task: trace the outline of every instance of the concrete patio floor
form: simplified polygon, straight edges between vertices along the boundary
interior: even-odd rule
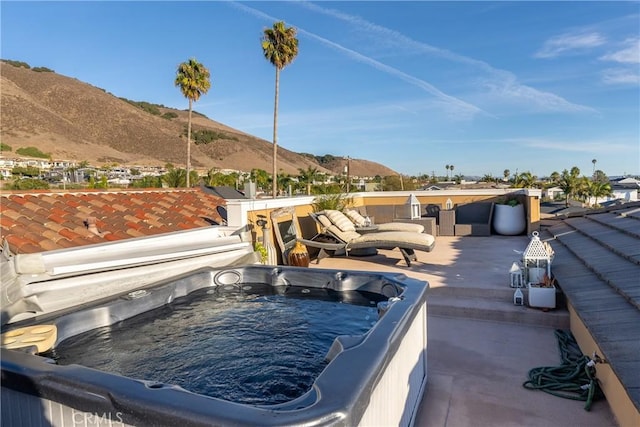
[[[428,313],[428,379],[427,388],[416,419],[416,426],[454,427],[471,426],[617,426],[606,400],[595,401],[590,411],[584,410],[584,402],[559,398],[540,391],[531,391],[521,387],[530,369],[542,366],[556,366],[560,364],[560,353],[554,332],[556,328],[568,329],[568,313],[562,308],[545,312],[538,309],[513,305],[513,290],[509,286],[509,269],[513,261],[519,260],[529,241],[527,236],[454,237],[437,236],[435,249],[430,253],[416,252],[419,260],[407,268],[398,250],[380,250],[376,256],[323,259],[319,265],[312,261],[311,268],[320,268],[395,272],[429,282]]]

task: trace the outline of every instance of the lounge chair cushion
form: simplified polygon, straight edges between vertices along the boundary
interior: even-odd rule
[[[420,233],[424,232],[424,226],[420,224],[414,223],[392,222],[388,223],[376,224],[377,230],[378,232],[387,231],[406,231]],[[366,226],[366,220],[358,211],[354,210],[346,210],[344,214],[355,224],[356,228],[355,230],[358,231],[358,227],[362,227]]]
[[[348,246],[353,248],[364,247],[377,247],[382,248],[386,247],[391,248],[395,247],[404,248],[412,248],[425,251],[431,251],[435,244],[435,238],[431,235],[424,233],[420,233],[397,231],[382,232],[365,234],[355,239],[348,241]]]
[[[335,210],[325,210],[324,213],[330,221],[342,231],[345,232],[355,232],[355,225],[346,215],[339,211]]]
[[[395,222],[390,223],[377,224],[377,232],[390,231],[402,231],[418,233],[424,233],[424,226],[421,224],[413,223]]]
[[[329,218],[323,213],[319,213],[315,216],[324,228],[327,228],[333,225],[333,224]]]
[[[346,209],[345,214],[357,227],[364,227],[366,224],[366,220],[358,211],[354,210],[347,210]]]

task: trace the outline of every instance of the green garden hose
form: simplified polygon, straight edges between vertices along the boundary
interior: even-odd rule
[[[586,401],[584,409],[589,411],[593,401],[603,397],[596,376],[595,362],[583,354],[571,333],[556,329],[555,334],[558,340],[559,349],[561,354],[561,365],[556,367],[540,367],[531,369],[528,373],[528,380],[523,383],[523,387],[532,390],[541,390],[552,395],[568,399]]]

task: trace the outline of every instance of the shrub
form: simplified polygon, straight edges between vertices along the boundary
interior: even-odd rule
[[[334,194],[327,194],[317,197],[312,205],[315,212],[326,210],[337,210],[342,211],[351,204],[353,198],[342,193],[336,193]]]
[[[40,175],[40,171],[38,168],[30,166],[25,167],[17,166],[11,169],[13,170],[11,171],[12,175],[35,177],[36,177]]]
[[[153,104],[148,102],[142,101],[134,101],[121,97],[120,99],[153,115],[162,115],[159,109],[162,105]]]
[[[46,158],[46,159],[50,158],[50,154],[44,153],[37,148],[38,147],[34,147],[28,146],[30,147],[23,147],[16,149],[16,153],[24,156],[40,158]]]
[[[32,70],[36,72],[54,72],[54,71],[46,67],[34,67]]]
[[[43,180],[37,179],[29,178],[27,179],[19,179],[15,181],[11,187],[14,190],[24,190],[45,189],[49,189],[49,184]]]
[[[224,139],[229,140],[238,141],[237,137],[227,135],[225,133],[207,129],[201,130],[192,130],[191,137],[195,145],[208,144],[214,141]],[[186,126],[183,133],[186,137],[188,131]]]
[[[178,117],[178,114],[174,112],[167,112],[162,115],[163,118],[170,120]]]
[[[12,147],[6,144],[2,143],[0,143],[0,151],[7,151],[11,152],[12,151]]]
[[[25,62],[12,60],[4,60],[2,61],[6,63],[12,65],[16,67],[20,67],[29,69],[31,68],[30,65]]]

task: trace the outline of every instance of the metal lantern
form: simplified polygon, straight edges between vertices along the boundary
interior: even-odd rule
[[[534,284],[543,283],[545,275],[549,278],[551,278],[551,264],[553,260],[554,253],[553,250],[549,244],[540,240],[538,231],[533,231],[531,240],[523,254],[523,262],[525,282]]]
[[[522,270],[518,264],[518,263],[514,262],[511,267],[509,271],[510,275],[510,287],[515,288],[520,288],[524,287],[524,280]]]
[[[409,198],[407,199],[406,204],[408,207],[409,218],[412,219],[419,219],[421,216],[421,207],[420,203],[417,198],[414,194],[410,194]]]

